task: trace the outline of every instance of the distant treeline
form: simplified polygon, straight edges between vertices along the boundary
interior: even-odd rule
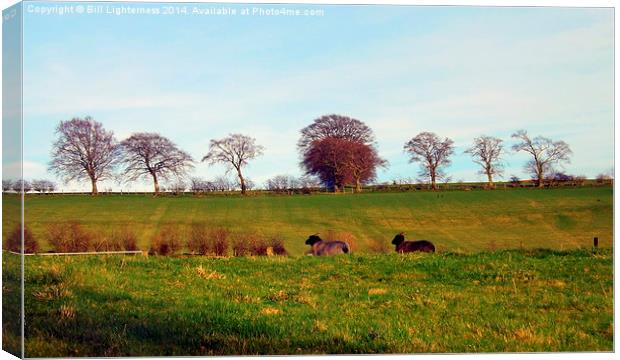
[[[359,193],[370,186],[389,188],[390,183],[376,185],[378,169],[389,167],[389,161],[380,156],[374,131],[362,121],[342,115],[331,114],[319,117],[302,129],[297,144],[303,176],[299,178],[283,175],[275,176],[259,186],[246,176],[245,169],[250,162],[263,155],[266,148],[250,136],[233,132],[222,139],[210,139],[208,149],[199,161],[212,165],[220,164],[227,167],[226,174],[234,173],[235,181],[223,176],[208,180],[189,176],[198,162],[193,156],[179,148],[173,141],[156,132],[138,132],[121,141],[90,116],[60,122],[56,129],[57,138],[52,145],[48,170],[66,182],[75,181],[90,181],[92,195],[99,194],[98,183],[107,180],[124,186],[141,179],[152,180],[154,194],[191,192],[196,193],[241,191],[241,195],[258,188],[274,192],[311,192],[315,187],[337,192],[350,190]],[[524,130],[518,130],[510,136],[514,141],[510,148],[513,153],[526,153],[529,158],[523,168],[539,188],[571,183],[576,186],[585,181],[585,177],[568,175],[558,171],[569,161],[573,151],[566,142],[539,136],[532,137]],[[403,143],[403,150],[410,162],[419,164],[418,178],[406,184],[426,183],[432,189],[448,188],[453,179],[446,173],[456,149],[453,140],[427,131],[423,131]],[[496,179],[504,174],[505,158],[511,152],[504,147],[504,140],[493,136],[479,135],[464,151],[478,167],[478,173],[487,178],[485,188],[496,188]],[[30,182],[18,181],[2,187],[16,191],[47,193],[56,191],[55,184],[44,179]],[[512,177],[510,183],[514,186],[522,186],[521,181]],[[409,185],[414,189],[423,189],[425,185]]]
[[[395,181],[364,185],[361,190],[365,192],[396,192],[419,191],[457,191],[488,190],[490,185],[486,182],[446,182],[438,184],[434,190],[430,183],[409,183],[393,180]],[[246,195],[305,195],[327,193],[333,193],[330,189],[323,186],[308,186],[302,183],[289,183],[279,182],[277,186],[267,186],[263,188],[251,188],[247,190]],[[171,187],[161,186],[160,195],[198,195],[232,196],[240,194],[240,189],[233,184],[229,187],[218,187],[212,186],[200,187],[176,183]],[[579,176],[571,176],[560,173],[544,180],[544,188],[588,187],[613,185],[613,179],[607,175],[600,175],[594,179],[589,179]],[[494,183],[494,189],[540,188],[536,180],[531,179],[521,180],[514,177],[510,181]],[[92,193],[85,191],[60,191],[55,188],[48,188],[25,186],[27,194],[50,194],[87,195]],[[147,195],[153,194],[153,191],[129,191],[106,189],[99,192],[100,195],[134,195],[138,194]],[[353,186],[345,187],[341,191],[345,193],[354,193],[360,190]],[[3,193],[17,193],[21,190],[3,186]]]

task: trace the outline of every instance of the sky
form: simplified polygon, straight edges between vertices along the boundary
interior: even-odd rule
[[[359,119],[374,129],[379,155],[389,161],[389,167],[378,172],[378,182],[418,177],[418,165],[410,163],[402,148],[407,141],[424,130],[455,140],[453,164],[445,170],[454,181],[477,181],[485,179],[465,151],[477,136],[492,135],[505,140],[505,177],[529,178],[522,168],[529,157],[510,151],[514,131],[525,128],[530,134],[568,142],[574,154],[564,168],[567,173],[592,177],[613,169],[613,9],[605,8],[416,6],[286,5],[286,9],[319,10],[319,16],[252,15],[252,8],[280,9],[283,5],[171,4],[176,14],[161,14],[168,9],[165,4],[123,4],[127,8],[157,9],[160,14],[120,14],[123,3],[99,3],[101,13],[88,13],[87,4],[33,2],[24,4],[23,65],[24,177],[54,179],[65,190],[89,190],[89,182],[65,184],[46,170],[58,121],[90,115],[121,140],[136,132],[157,132],[169,138],[198,161],[191,175],[210,178],[223,174],[226,168],[199,162],[208,150],[209,141],[235,133],[250,135],[266,148],[263,156],[251,162],[244,173],[259,186],[274,175],[302,175],[296,146],[301,129],[323,114],[340,114]],[[105,183],[99,189],[149,190],[152,186],[148,180],[131,184]],[[224,8],[237,10],[235,15],[206,15],[193,12]],[[60,13],[64,6],[74,6],[73,13]],[[241,15],[241,9],[250,7],[250,15]]]

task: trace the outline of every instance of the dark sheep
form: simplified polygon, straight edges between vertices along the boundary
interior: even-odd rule
[[[305,243],[306,244],[311,246],[311,251],[312,255],[317,256],[328,256],[332,255],[345,254],[350,252],[350,247],[348,243],[341,241],[323,241],[317,234],[309,236]]]
[[[418,251],[423,252],[435,252],[435,246],[429,241],[425,240],[409,241],[405,241],[404,233],[400,233],[396,235],[392,242],[392,244],[396,245],[396,252],[401,253],[405,253]]]

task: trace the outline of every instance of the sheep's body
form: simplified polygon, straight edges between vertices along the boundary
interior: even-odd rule
[[[392,242],[392,244],[396,245],[396,252],[400,253],[417,252],[415,251],[426,252],[435,252],[435,247],[430,241],[426,240],[409,241],[405,241],[403,233],[397,235]]]
[[[306,240],[306,244],[311,246],[311,251],[312,255],[317,256],[328,256],[332,255],[345,254],[350,252],[350,248],[347,242],[339,241],[324,241],[317,235],[312,235]]]

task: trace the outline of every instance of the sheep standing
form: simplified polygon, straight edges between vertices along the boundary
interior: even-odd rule
[[[435,252],[435,246],[431,242],[426,240],[410,241],[405,241],[404,233],[400,233],[396,235],[392,242],[392,244],[396,245],[396,252],[401,253],[405,253],[418,251],[423,252]]]
[[[350,252],[350,247],[348,243],[341,241],[323,241],[317,234],[309,236],[305,243],[306,244],[311,246],[311,251],[312,255],[317,256],[328,256],[332,255],[345,254]]]

